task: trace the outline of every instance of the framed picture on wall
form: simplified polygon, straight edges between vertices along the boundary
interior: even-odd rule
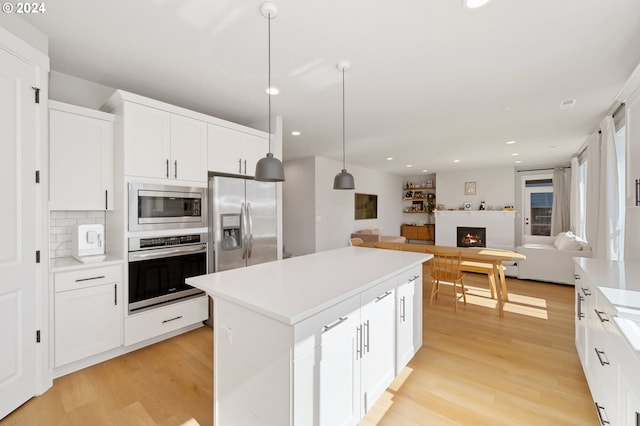
[[[476,195],[476,182],[474,181],[472,182],[465,182],[465,187],[464,192],[465,190],[465,195]]]
[[[377,195],[355,193],[355,220],[364,219],[373,219],[377,218]]]

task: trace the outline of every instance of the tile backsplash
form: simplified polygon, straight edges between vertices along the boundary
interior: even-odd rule
[[[105,225],[105,211],[50,211],[50,257],[52,259],[71,256],[72,250],[72,231],[74,226],[80,224],[100,224]]]

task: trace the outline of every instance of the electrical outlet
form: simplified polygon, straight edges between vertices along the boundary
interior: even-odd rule
[[[220,335],[230,344],[232,344],[232,331],[230,327],[222,326],[224,325],[220,325],[218,326]]]

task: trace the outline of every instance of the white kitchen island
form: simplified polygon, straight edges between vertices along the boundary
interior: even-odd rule
[[[355,425],[422,345],[422,263],[433,256],[429,254],[355,247],[339,249],[187,279],[187,283],[207,292],[214,299],[214,417],[216,426],[253,425]]]

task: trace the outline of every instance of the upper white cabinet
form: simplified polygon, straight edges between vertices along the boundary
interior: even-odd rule
[[[268,150],[268,140],[266,138],[226,127],[213,124],[209,124],[208,129],[208,170],[215,172],[252,176],[254,176],[256,163],[265,156]]]
[[[627,175],[627,207],[635,207],[640,206],[640,87],[629,97],[626,103],[626,126],[625,124],[627,155],[626,161]]]
[[[207,127],[206,122],[172,113],[159,109],[127,101],[123,107],[125,164],[124,171],[125,175],[166,179],[173,179],[205,182],[207,178],[206,152],[207,146]]]
[[[50,210],[111,210],[113,206],[113,131],[114,115],[54,101],[49,101],[50,157]]]

